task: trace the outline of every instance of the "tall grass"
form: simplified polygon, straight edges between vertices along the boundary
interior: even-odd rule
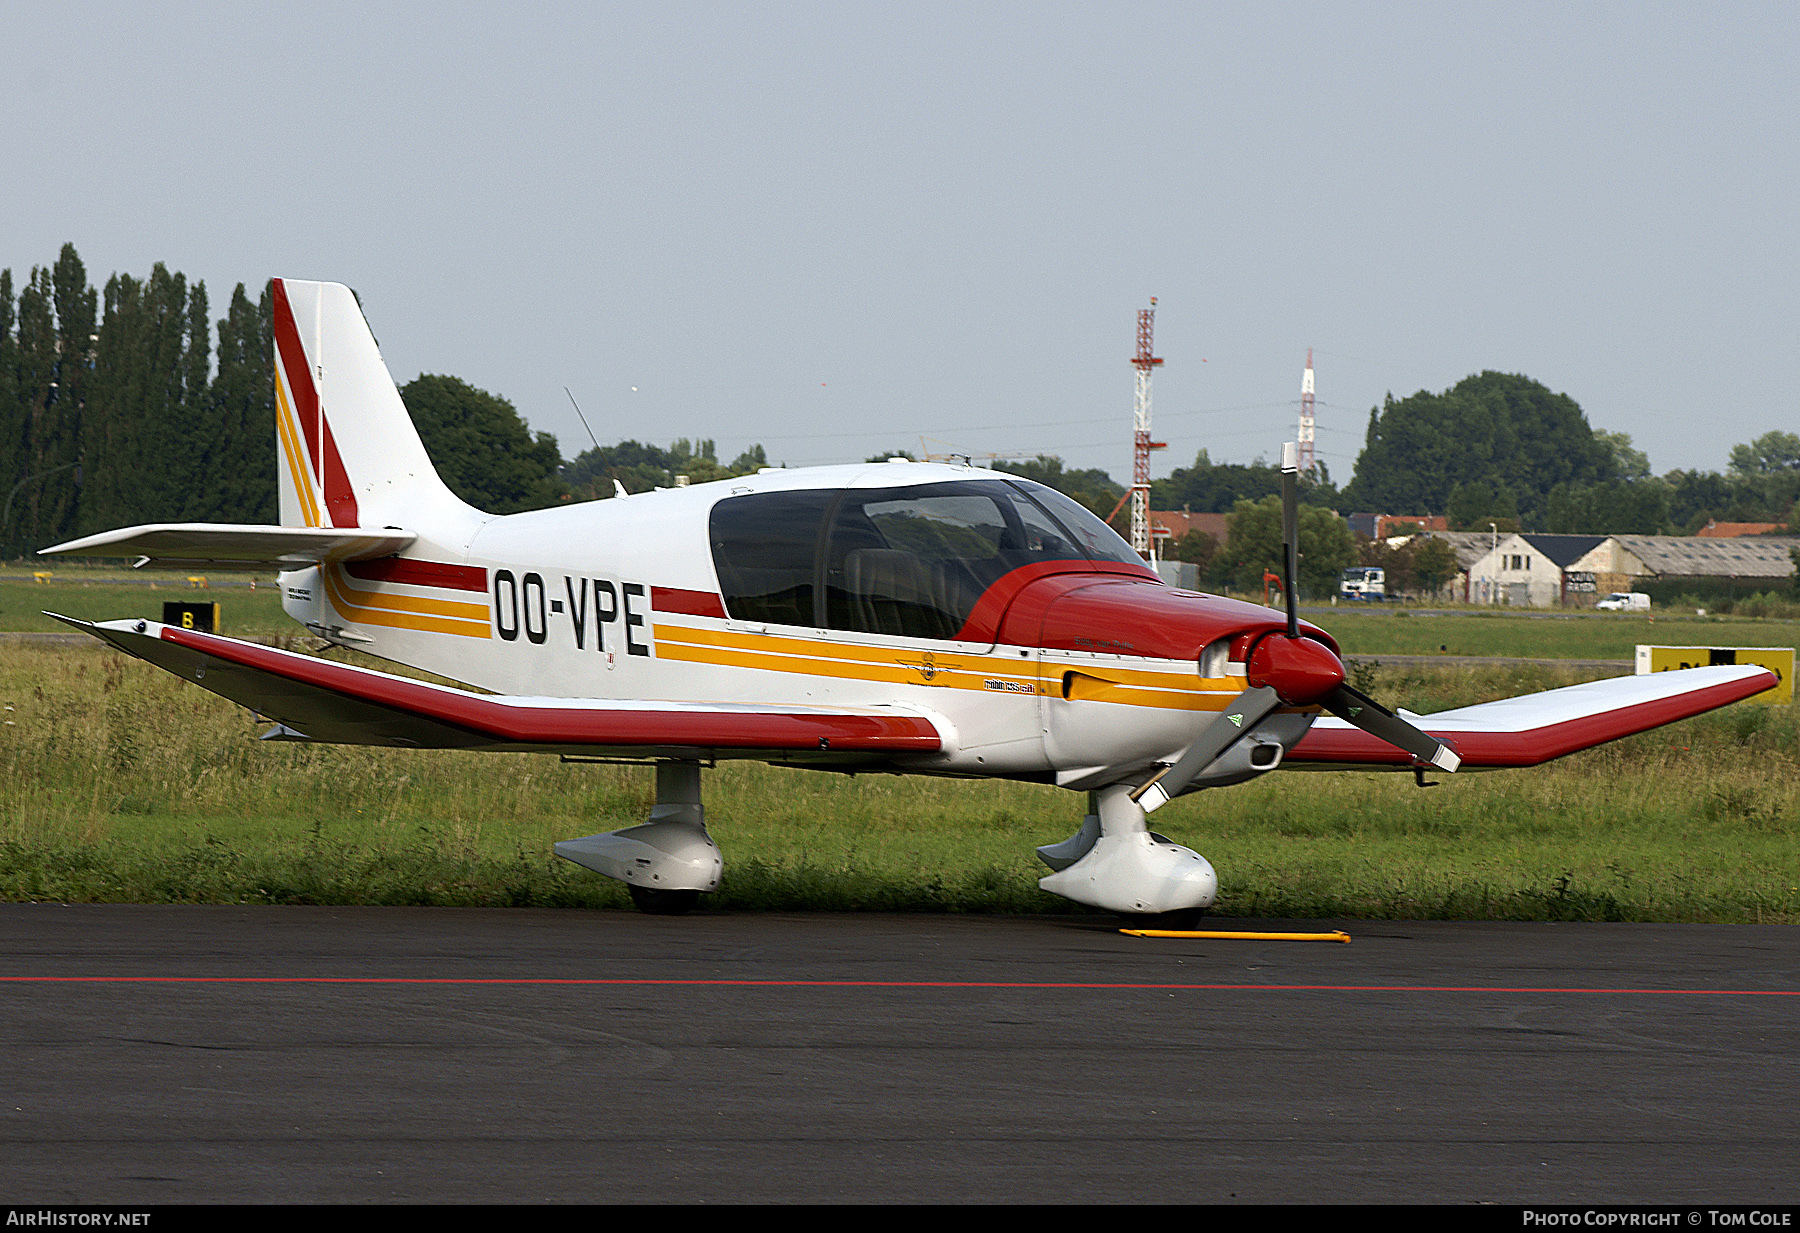
[[[12,900],[625,906],[620,886],[551,855],[553,841],[641,822],[653,801],[653,773],[646,768],[563,764],[548,756],[388,750],[262,742],[248,713],[151,667],[101,649],[0,647],[0,898]],[[1800,921],[1800,736],[1792,709],[1740,706],[1531,770],[1455,776],[1421,792],[1406,775],[1278,773],[1245,785],[1186,796],[1155,815],[1156,829],[1210,857],[1222,876],[1221,914],[1243,916]],[[705,775],[708,821],[726,856],[726,884],[708,903],[737,910],[822,908],[983,912],[1067,912],[1072,905],[1038,890],[1033,847],[1067,837],[1084,811],[1084,797],[1036,785],[800,772],[750,764],[724,764]],[[1476,669],[1359,669],[1358,685],[1418,713],[1581,680],[1572,670],[1513,666]]]

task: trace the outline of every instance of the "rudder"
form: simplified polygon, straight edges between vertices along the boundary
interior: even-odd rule
[[[451,493],[432,466],[353,293],[341,284],[275,279],[271,282],[276,379],[276,417],[281,524],[288,526],[341,527],[420,526],[442,519],[460,521],[475,512]]]

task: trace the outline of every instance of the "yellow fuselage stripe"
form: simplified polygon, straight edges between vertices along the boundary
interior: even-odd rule
[[[334,567],[334,580],[341,594],[348,602],[361,606],[388,609],[400,612],[436,615],[477,622],[486,625],[489,619],[489,609],[486,603],[470,603],[411,596],[385,591],[373,591],[357,588],[335,573],[338,567]]]
[[[653,626],[657,658],[788,673],[896,684],[991,691],[988,680],[1024,683],[1037,695],[1060,694],[1063,670],[1079,671],[1087,680],[1079,693],[1080,700],[1168,709],[1214,711],[1223,709],[1243,688],[1230,680],[1211,681],[1174,672],[1124,668],[1116,665],[1022,663],[1018,658],[862,647],[818,640],[660,624]],[[925,676],[927,654],[931,676]]]
[[[384,608],[362,606],[350,597],[371,602],[378,598],[402,599],[363,592],[349,592],[341,585],[337,576],[339,567],[327,564],[321,571],[327,594],[333,606],[344,620],[356,623],[399,628],[424,632],[448,633],[477,638],[491,638],[491,631],[484,611],[479,622],[428,615],[415,611],[396,611]],[[417,603],[443,603],[447,601],[411,601]],[[475,609],[476,605],[453,605],[457,607]]]

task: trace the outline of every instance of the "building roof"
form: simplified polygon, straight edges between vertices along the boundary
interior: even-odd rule
[[[1150,510],[1149,517],[1154,534],[1158,528],[1166,528],[1173,538],[1178,539],[1192,529],[1212,535],[1222,548],[1229,540],[1228,513],[1188,513],[1181,511],[1166,511]]]
[[[1695,534],[1699,537],[1718,538],[1735,538],[1745,536],[1761,536],[1779,530],[1784,524],[1768,522],[1720,522],[1710,519],[1706,526]]]
[[[1395,528],[1409,523],[1424,531],[1448,531],[1447,515],[1378,515],[1375,520],[1375,534],[1370,538],[1387,538],[1398,534]]]
[[[1457,553],[1458,569],[1465,572],[1492,549],[1495,539],[1490,531],[1456,531],[1428,530],[1413,539],[1435,538],[1448,542]]]
[[[1529,533],[1519,536],[1559,568],[1565,569],[1604,542],[1609,537],[1596,535],[1565,535]]]
[[[1693,537],[1620,535],[1613,538],[1655,574],[1666,577],[1791,577],[1796,571],[1788,550],[1800,544],[1800,537],[1765,537],[1725,539]]]

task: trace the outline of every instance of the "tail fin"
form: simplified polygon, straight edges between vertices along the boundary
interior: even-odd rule
[[[448,491],[432,465],[352,292],[340,284],[274,279],[272,283],[280,517],[283,526],[376,528],[391,525],[427,526],[435,522],[478,514]]]

